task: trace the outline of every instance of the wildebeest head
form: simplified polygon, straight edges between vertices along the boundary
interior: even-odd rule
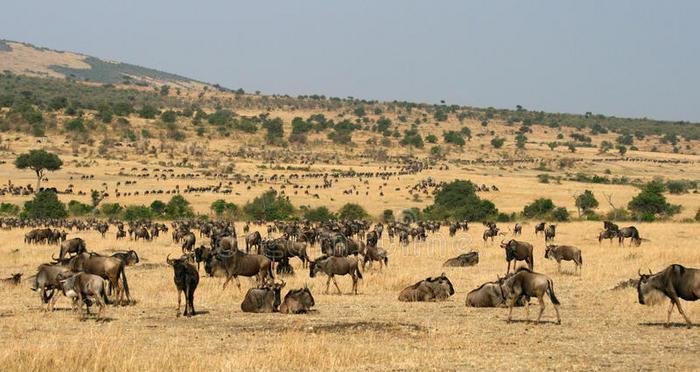
[[[319,270],[321,269],[318,266],[316,261],[310,261],[309,264],[309,274],[311,278],[314,278]]]
[[[641,274],[640,270],[638,270],[639,280],[637,284],[638,299],[640,304],[645,305],[656,305],[661,303],[665,299],[666,295],[660,289],[656,282],[660,279],[649,270],[649,274]]]
[[[515,246],[516,242],[514,239],[512,239],[507,242],[504,240],[501,241],[500,246],[505,249],[510,247]]]
[[[550,258],[551,254],[552,256],[556,250],[556,246],[554,245],[547,245],[545,250],[545,254],[544,257],[546,258]]]
[[[138,254],[133,250],[128,250],[124,256],[125,257],[124,261],[127,266],[134,265],[140,262],[140,260]]]
[[[444,288],[450,296],[454,295],[455,291],[453,286],[451,282],[444,272],[439,277],[433,278],[432,277],[431,281],[439,283],[440,287]]]

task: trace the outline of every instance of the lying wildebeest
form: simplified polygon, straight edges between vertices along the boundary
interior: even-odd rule
[[[514,270],[518,260],[519,261],[525,261],[531,270],[534,268],[533,246],[529,243],[512,239],[508,242],[502,241],[500,246],[505,249],[506,260],[508,264],[506,275],[510,272],[510,266],[512,261]]]
[[[184,313],[187,318],[195,315],[194,302],[194,294],[199,282],[199,274],[197,269],[194,265],[194,257],[190,255],[184,255],[178,259],[170,259],[168,254],[166,258],[166,263],[174,268],[174,281],[178,294],[178,304],[176,316],[180,317],[181,296],[184,291],[186,303]]]
[[[242,288],[237,276],[257,277],[258,284],[264,284],[267,278],[274,278],[270,259],[264,256],[253,254],[247,254],[236,249],[232,251],[225,251],[215,252],[206,263],[205,268],[209,274],[212,272],[212,264],[214,261],[218,262],[225,272],[226,279],[223,285],[224,290],[231,278],[235,279],[238,289]]]
[[[326,293],[328,293],[331,280],[332,280],[339,294],[342,293],[335,279],[334,275],[350,275],[353,281],[352,288],[352,293],[357,294],[358,279],[364,279],[359,268],[359,262],[356,256],[339,257],[333,256],[322,256],[313,261],[310,262],[309,266],[311,279],[321,272],[325,273],[328,277],[326,288]]]
[[[107,282],[100,276],[83,272],[82,272],[64,278],[63,274],[59,274],[59,278],[60,288],[65,296],[71,299],[74,309],[81,310],[84,302],[86,303],[86,311],[89,315],[89,303],[94,301],[98,304],[99,308],[97,316],[97,320],[101,319],[104,309],[109,302],[105,289]],[[54,296],[50,305],[50,309],[52,309],[59,296]]]
[[[700,269],[688,268],[678,264],[672,264],[665,269],[655,274],[650,271],[648,275],[642,274],[638,271],[640,278],[637,286],[638,298],[640,304],[653,305],[661,302],[665,296],[670,299],[670,305],[667,318],[666,327],[670,326],[670,317],[675,305],[685,320],[688,328],[692,328],[692,323],[681,307],[680,300],[693,301],[700,299]]]
[[[465,304],[468,307],[500,307],[507,306],[505,295],[502,293],[501,285],[505,279],[509,278],[513,274],[509,274],[508,276],[502,278],[498,277],[496,282],[487,282],[478,287],[467,294]],[[523,296],[516,302],[515,306],[524,306],[529,301],[529,297]]]
[[[443,267],[467,267],[477,265],[479,261],[479,256],[478,252],[474,251],[470,251],[470,252],[462,254],[454,258],[449,259],[443,263]]]
[[[262,313],[266,313],[277,312],[281,302],[280,290],[286,285],[284,281],[278,284],[273,283],[273,284],[257,288],[252,288],[248,290],[242,303],[241,304],[241,309],[243,312]]]
[[[71,271],[69,265],[57,264],[42,264],[37,269],[37,273],[34,278],[34,282],[31,289],[34,291],[39,291],[41,300],[43,304],[49,304],[49,302],[54,295],[54,290],[60,289],[59,274],[65,274]],[[50,310],[50,306],[46,308]]]
[[[501,285],[501,290],[508,302],[509,309],[508,322],[512,320],[512,311],[515,304],[521,296],[536,297],[540,305],[540,311],[535,323],[539,323],[545,307],[543,298],[546,292],[554,306],[557,318],[557,324],[561,324],[560,314],[558,308],[560,304],[553,291],[553,283],[551,279],[543,274],[536,273],[526,268],[522,267],[516,271],[514,275],[504,281]],[[525,304],[526,312],[526,321],[529,321],[529,302]]]
[[[308,287],[305,284],[303,289],[290,290],[285,296],[279,309],[280,312],[286,314],[298,314],[307,313],[315,304],[314,299]]]
[[[535,225],[535,234],[537,235],[541,232],[543,232],[544,233],[546,225],[545,222],[538,223],[540,224]]]
[[[573,261],[575,264],[575,269],[579,274],[582,266],[582,257],[580,249],[572,246],[564,245],[547,245],[546,248],[544,257],[548,259],[553,259],[557,261],[558,267],[558,272],[561,272],[561,261]]]
[[[636,247],[640,245],[642,240],[637,229],[633,226],[629,226],[618,230],[618,234],[619,244],[622,245],[624,244],[624,238],[631,238],[630,243],[630,247],[633,243]]]
[[[66,255],[70,256],[72,254],[78,254],[86,252],[86,245],[84,240],[80,238],[74,238],[69,240],[63,241],[60,246],[59,259],[60,260],[64,259]]]
[[[455,293],[453,285],[444,272],[439,277],[430,277],[420,281],[402,290],[399,295],[398,300],[404,302],[433,301],[440,301],[445,300]]]
[[[600,232],[598,238],[599,244],[601,244],[603,239],[609,239],[610,243],[612,243],[612,240],[618,235],[618,231],[609,230],[605,230]]]
[[[255,232],[250,233],[245,236],[246,252],[247,253],[249,253],[251,248],[255,247],[256,248],[256,252],[257,254],[261,254],[260,247],[262,240],[261,234],[257,231],[253,231]]]
[[[544,232],[545,238],[545,242],[548,242],[553,241],[556,235],[556,225],[552,224],[547,227]]]
[[[70,261],[69,266],[72,271],[77,272],[84,272],[97,275],[109,281],[110,288],[116,289],[116,299],[115,304],[122,304],[124,293],[127,299],[127,303],[131,302],[128,284],[125,272],[126,262],[117,257],[110,257],[87,253],[82,253],[73,257]]]
[[[11,285],[16,285],[20,284],[22,275],[24,275],[21,273],[12,273],[10,277],[6,278],[0,280],[0,283]]]
[[[368,264],[371,266],[373,261],[379,261],[380,265],[380,272],[383,266],[388,266],[388,254],[386,250],[382,248],[377,247],[375,243],[375,245],[369,245],[367,246],[363,261],[363,268],[366,269]]]

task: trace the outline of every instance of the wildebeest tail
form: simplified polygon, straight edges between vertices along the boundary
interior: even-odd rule
[[[385,256],[384,259],[384,263],[387,267],[388,266],[388,262],[389,260],[388,256]]]
[[[363,279],[363,276],[360,269],[360,265],[359,260],[355,269],[357,274],[357,275],[359,279]]]
[[[272,264],[270,264],[267,269],[267,273],[270,278],[274,279],[273,271],[272,268]]]
[[[560,305],[560,303],[555,294],[553,290],[553,282],[550,280],[548,284],[547,290],[547,294],[549,295],[551,302],[555,305]]]

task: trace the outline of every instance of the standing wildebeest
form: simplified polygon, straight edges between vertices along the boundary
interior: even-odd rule
[[[193,257],[190,255],[184,255],[178,259],[169,259],[169,254],[166,258],[166,263],[174,268],[174,280],[178,293],[178,304],[176,317],[180,317],[181,296],[184,291],[186,303],[184,314],[187,318],[195,315],[194,302],[194,294],[199,282],[199,274],[197,269],[193,263]]]
[[[600,232],[598,238],[599,244],[601,244],[603,239],[609,239],[610,244],[612,244],[613,239],[618,236],[618,231],[609,230],[605,230]]]
[[[241,309],[243,312],[262,313],[266,313],[277,312],[281,302],[281,297],[280,293],[282,288],[286,285],[284,281],[281,283],[268,285],[258,288],[252,288],[248,290],[242,303],[241,304]]]
[[[493,243],[493,238],[498,235],[499,229],[494,225],[485,230],[482,237],[483,237],[484,243],[490,238]]]
[[[462,254],[454,258],[449,259],[443,263],[443,267],[465,267],[477,265],[479,261],[479,256],[478,252],[474,251],[470,251],[470,252]]]
[[[305,284],[303,289],[290,290],[286,295],[279,309],[280,312],[286,314],[298,314],[307,313],[315,304],[314,299],[308,287]]]
[[[468,293],[466,297],[465,304],[468,307],[496,307],[507,306],[506,299],[502,291],[501,284],[512,275],[501,278],[500,277],[494,282],[487,282]],[[523,306],[529,301],[529,297],[523,296],[516,302],[515,306]]]
[[[616,232],[619,231],[619,226],[616,224],[610,221],[604,221],[604,229]]]
[[[131,302],[129,290],[125,272],[126,262],[117,257],[109,257],[86,253],[82,253],[73,257],[70,261],[69,265],[71,270],[77,272],[84,272],[96,275],[108,280],[110,287],[116,289],[116,294],[117,300],[114,304],[121,304],[125,293],[128,303]]]
[[[368,263],[371,267],[373,261],[379,261],[380,265],[380,272],[383,266],[388,266],[388,254],[386,250],[382,248],[380,248],[375,245],[368,245],[364,256],[363,263],[363,269],[366,269]]]
[[[97,320],[101,319],[102,314],[108,302],[105,288],[106,282],[101,276],[81,272],[66,278],[59,274],[59,278],[60,288],[64,295],[72,299],[74,309],[80,310],[84,301],[88,305],[91,299],[97,303],[99,307],[97,316]],[[59,297],[54,295],[50,306],[53,310],[53,306]],[[87,314],[89,314],[89,304],[86,308]]]
[[[516,239],[512,239],[506,243],[503,240],[501,243],[501,247],[504,248],[506,256],[506,260],[508,263],[506,275],[509,273],[510,269],[511,262],[513,262],[513,269],[518,261],[526,261],[528,268],[533,269],[534,265],[533,247],[530,243],[514,240]]]
[[[86,251],[86,245],[84,240],[80,238],[74,238],[69,240],[63,241],[60,246],[59,260],[63,260],[66,255],[74,254],[78,254],[82,253]]]
[[[446,276],[443,272],[439,277],[430,277],[420,281],[402,290],[399,295],[398,300],[404,302],[431,301],[440,301],[445,300],[455,293],[454,288],[450,280]]]
[[[513,236],[518,236],[522,234],[522,226],[520,223],[516,223],[514,227],[513,234]]]
[[[37,269],[37,273],[35,276],[34,282],[31,289],[34,291],[39,291],[41,300],[43,304],[49,304],[48,308],[46,309],[51,310],[49,301],[54,294],[54,289],[60,289],[59,275],[67,273],[71,271],[69,265],[55,264],[42,264]]]
[[[196,242],[196,238],[194,233],[190,232],[188,232],[188,233],[181,237],[182,246],[181,246],[183,254],[184,253],[191,252],[193,249]]]
[[[544,223],[546,222],[541,222],[535,226],[535,234],[537,235],[541,232],[543,232],[544,234],[546,224]]]
[[[328,277],[326,288],[326,293],[328,293],[331,280],[332,280],[339,294],[342,293],[335,279],[334,275],[350,275],[353,281],[352,288],[352,293],[357,294],[358,279],[364,279],[359,268],[359,262],[356,256],[341,257],[331,256],[323,256],[309,263],[310,275],[311,278],[315,277],[319,272],[325,273]]]
[[[560,314],[558,308],[560,304],[553,291],[553,283],[551,279],[545,275],[537,273],[522,267],[516,271],[514,275],[504,281],[501,290],[508,302],[509,307],[508,322],[512,320],[512,311],[515,304],[521,296],[536,297],[540,305],[540,311],[535,323],[539,323],[545,307],[543,298],[546,292],[554,306],[557,318],[557,324],[561,324]],[[525,305],[526,311],[526,321],[529,321],[529,302]]]
[[[692,322],[681,307],[680,300],[693,301],[700,299],[700,269],[688,268],[678,264],[672,264],[662,271],[655,274],[650,273],[649,275],[638,273],[640,277],[637,286],[639,304],[653,305],[661,302],[664,296],[670,299],[670,305],[667,318],[666,327],[670,326],[670,317],[675,305],[685,320],[688,328],[692,328]]]
[[[624,244],[624,238],[631,238],[630,242],[630,246],[633,244],[638,247],[641,243],[641,238],[637,229],[633,226],[629,226],[618,230],[618,234],[619,244],[622,245]]]
[[[251,250],[254,246],[256,249],[256,253],[259,254],[261,253],[260,249],[260,245],[262,241],[262,239],[261,234],[257,231],[255,231],[246,235],[245,234],[246,253],[250,253],[250,248]]]
[[[214,260],[220,263],[226,274],[226,279],[223,285],[224,290],[231,278],[235,279],[237,286],[240,290],[241,286],[237,276],[244,276],[251,277],[256,276],[259,284],[262,285],[268,277],[273,279],[272,265],[270,259],[264,256],[253,254],[247,254],[237,249],[232,251],[222,251],[214,253],[209,259],[205,266],[211,267]]]
[[[12,285],[16,285],[20,284],[22,275],[24,275],[21,273],[12,273],[10,277],[6,278],[0,280],[0,283]]]
[[[561,261],[573,261],[575,264],[575,269],[579,274],[582,266],[582,257],[580,249],[572,246],[564,245],[547,245],[544,257],[548,259],[553,259],[557,261],[558,267],[558,272],[561,272]]]
[[[556,235],[556,225],[552,224],[547,227],[544,232],[545,238],[545,242],[548,242],[553,241]]]

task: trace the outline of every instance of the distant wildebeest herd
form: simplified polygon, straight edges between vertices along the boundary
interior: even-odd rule
[[[177,317],[181,314],[181,297],[185,297],[184,316],[195,316],[195,293],[200,280],[201,264],[207,277],[224,277],[223,288],[233,279],[240,288],[239,276],[254,278],[257,284],[248,290],[241,305],[241,311],[254,313],[273,312],[301,314],[311,311],[316,302],[308,286],[290,290],[282,297],[286,282],[278,278],[295,274],[290,259],[298,259],[304,269],[308,267],[310,279],[322,274],[327,276],[325,293],[329,293],[331,281],[338,293],[342,293],[336,277],[349,276],[352,281],[351,293],[357,294],[359,281],[364,279],[363,273],[377,261],[380,270],[389,263],[389,253],[379,245],[385,231],[390,241],[398,235],[400,244],[408,244],[409,240],[425,241],[429,233],[437,233],[445,225],[451,236],[469,229],[468,222],[392,222],[387,224],[364,221],[327,221],[322,223],[266,221],[246,222],[243,228],[245,249],[239,249],[235,223],[224,221],[185,220],[172,222],[170,226],[149,221],[130,222],[89,220],[23,220],[5,217],[0,223],[5,228],[34,228],[25,234],[26,244],[58,244],[58,256],[52,256],[52,261],[39,266],[36,274],[31,277],[32,287],[48,310],[52,310],[61,294],[71,299],[73,308],[80,309],[84,304],[88,315],[93,304],[99,307],[97,318],[102,318],[106,304],[132,304],[126,272],[128,266],[139,264],[139,255],[132,250],[105,255],[90,251],[81,237],[68,238],[69,234],[89,230],[98,231],[103,237],[114,225],[117,238],[125,238],[127,229],[129,239],[148,242],[171,230],[172,243],[180,244],[181,256],[176,258],[167,257],[165,261],[173,270],[173,279],[178,295]],[[467,294],[465,304],[469,307],[509,307],[508,318],[510,322],[513,307],[522,306],[527,307],[533,297],[539,302],[540,311],[536,321],[540,321],[545,308],[544,296],[554,305],[558,325],[561,321],[559,310],[560,303],[554,291],[554,281],[549,277],[535,271],[534,246],[529,242],[514,239],[522,234],[522,225],[517,223],[511,231],[514,238],[500,240],[507,265],[504,277],[497,276],[495,281],[484,283]],[[694,301],[700,298],[700,271],[675,264],[658,273],[640,274],[637,287],[639,304],[653,304],[665,297],[671,300],[668,319],[676,306],[690,327],[691,323],[681,306],[680,299]],[[446,273],[418,281],[399,292],[398,300],[404,302],[427,301],[442,301],[455,294],[454,287]],[[581,274],[583,255],[579,248],[568,245],[554,244],[557,226],[540,223],[535,226],[535,236],[542,232],[546,240],[544,258],[556,261],[560,272],[562,261],[573,261],[576,273]],[[615,235],[622,245],[626,237],[638,246],[643,240],[634,226],[622,228],[606,220],[600,236]],[[479,253],[471,251],[445,261],[443,267],[466,267],[479,265]],[[484,241],[505,235],[493,222],[485,222]],[[20,284],[22,273],[16,273],[1,281],[2,285]],[[308,252],[311,247],[319,247],[321,255],[312,260]],[[516,267],[518,261],[523,261],[526,266]],[[266,231],[265,239],[258,230]]]

